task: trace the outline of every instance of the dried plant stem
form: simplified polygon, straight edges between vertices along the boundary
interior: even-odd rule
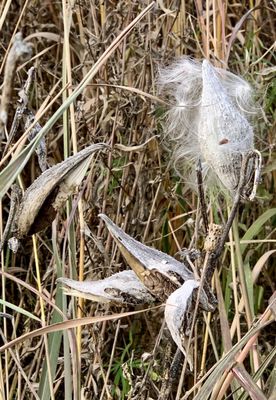
[[[237,212],[240,201],[246,184],[248,164],[251,158],[255,159],[256,155],[256,151],[250,151],[243,157],[241,169],[240,174],[240,178],[239,183],[233,202],[232,208],[227,222],[224,228],[218,245],[211,255],[209,264],[206,273],[207,282],[210,286],[210,284],[214,271],[216,267],[217,261],[220,256],[221,255],[228,237],[228,235],[232,225]]]
[[[207,209],[205,197],[204,192],[203,184],[202,169],[201,161],[199,158],[197,168],[196,167],[197,178],[197,184],[198,188],[200,205],[204,228],[205,230],[205,234],[207,234],[208,230],[208,222]]]
[[[73,91],[72,87],[73,87],[72,73],[70,51],[70,41],[69,37],[72,19],[72,11],[68,4],[66,0],[62,0],[63,14],[64,36],[64,59],[66,74],[66,83],[68,83],[68,97],[72,96]],[[84,226],[83,207],[81,197],[78,204],[79,217],[80,239],[79,268],[78,275],[81,282],[84,278]],[[71,103],[69,107],[70,118],[71,134],[73,152],[75,155],[78,151],[77,140],[76,126],[75,115],[74,103]],[[85,299],[81,298],[78,301],[77,317],[82,318],[83,314],[84,300]],[[77,341],[79,356],[81,355],[81,337],[82,327],[77,327]],[[68,147],[67,149],[64,151],[68,151]]]
[[[237,356],[236,361],[238,363],[243,363],[243,362],[254,345],[260,333],[260,331],[258,331],[255,335],[250,338],[239,355]],[[216,398],[216,400],[221,400],[225,394],[227,390],[234,378],[234,374],[231,370],[227,375],[222,377],[220,381],[221,385],[221,388]],[[264,324],[268,321],[269,321],[272,315],[271,311],[270,309],[266,309],[266,310],[258,322],[258,324]]]
[[[236,272],[236,268],[235,257],[233,239],[233,232],[231,228],[229,232],[229,237],[231,245],[230,247],[231,257],[231,269],[232,273],[233,291],[233,295],[235,308],[235,312],[237,324],[236,326],[237,328],[237,340],[239,341],[241,338],[240,316],[239,306],[238,293],[238,286]],[[228,207],[228,216],[230,213],[230,211]],[[233,336],[232,334],[231,337]]]
[[[22,376],[26,382],[30,391],[33,395],[36,400],[40,400],[33,386],[33,385],[27,376],[24,370],[21,365],[20,360],[13,350],[11,349],[9,349],[10,354]],[[0,334],[1,338],[6,345],[7,342],[6,338],[0,327]],[[0,399],[2,400],[1,396],[1,392],[0,395]]]
[[[5,264],[4,253],[2,250],[3,245],[4,241],[4,232],[2,235],[3,229],[3,221],[1,217],[0,219],[1,231],[2,236],[1,245],[1,270],[2,274],[1,278],[2,292],[2,299],[5,303],[6,297],[6,280],[4,275],[5,271]],[[7,350],[6,349],[4,357],[4,361],[5,365],[3,369],[1,367],[1,371],[6,371],[5,372],[5,373],[6,378],[9,374],[9,354]],[[5,392],[6,394],[6,398],[10,397],[9,396],[9,379],[6,379],[4,384],[4,380],[2,390],[0,393],[3,397],[3,400],[5,400]],[[7,323],[6,318],[4,318],[3,324],[4,334],[6,338],[7,336]],[[0,203],[0,207],[1,215],[3,215],[2,204],[2,200]],[[6,312],[6,306],[4,302],[3,308],[3,312]]]
[[[35,127],[36,123],[38,123],[41,117],[55,104],[57,100],[66,88],[62,88],[54,98],[51,98],[51,95],[54,93],[60,82],[57,82],[55,86],[52,89],[48,98],[47,98],[38,112],[35,120],[18,140],[14,145],[3,157],[0,161],[0,167],[2,167],[9,157],[13,154],[14,157],[19,154],[22,149],[27,141],[28,135],[33,128]],[[49,100],[51,100],[50,102],[46,107],[46,105]]]
[[[173,341],[169,340],[166,346],[164,353],[164,360],[163,379],[161,388],[159,393],[158,400],[167,400],[171,391],[172,385],[174,381],[177,377],[179,364],[180,364],[179,358],[181,359],[182,352],[181,354],[181,352],[178,348],[175,354],[174,358],[171,364],[170,365],[170,360],[172,349],[172,342]]]
[[[0,252],[2,252],[2,250],[3,246],[7,239],[11,228],[13,223],[15,214],[21,198],[22,197],[22,193],[18,186],[16,185],[12,185],[11,197],[10,202],[10,209],[8,219],[1,239],[0,246]]]
[[[205,332],[204,337],[202,353],[200,369],[200,373],[202,373],[205,369],[206,362],[207,344],[208,346],[209,333],[211,317],[211,312],[208,312],[207,317]]]
[[[208,250],[205,255],[205,256],[199,288],[198,287],[197,297],[195,305],[193,312],[193,316],[190,329],[190,332],[186,349],[185,349],[187,353],[188,354],[192,340],[193,333],[197,316],[199,304],[200,294],[204,286],[205,278],[211,254]],[[187,365],[187,357],[185,357],[181,374],[177,390],[176,399],[174,400],[179,400],[180,398],[184,380],[185,373]]]
[[[254,310],[252,310],[250,303],[247,286],[242,257],[239,240],[238,226],[237,219],[235,219],[233,225],[233,229],[235,244],[235,248],[237,260],[237,264],[239,277],[241,288],[242,297],[244,301],[246,317],[247,325],[249,329],[252,325],[254,314]],[[252,352],[253,358],[252,356],[254,372],[258,370],[259,366],[259,360],[258,353],[255,346],[252,348]]]
[[[102,390],[101,395],[99,400],[103,400],[104,398],[105,392],[108,398],[111,398],[107,384],[111,370],[115,352],[116,348],[117,341],[120,329],[121,323],[120,319],[117,323],[116,329],[113,342],[112,350],[111,352],[109,364],[104,381],[104,385]]]
[[[4,131],[6,126],[8,115],[8,106],[11,99],[12,90],[15,71],[18,63],[22,58],[28,58],[31,54],[31,46],[22,40],[22,34],[18,33],[15,37],[14,43],[11,49],[7,58],[5,69],[3,87],[0,110],[0,139],[4,139]]]
[[[28,77],[21,92],[19,92],[20,99],[19,100],[19,104],[16,110],[13,120],[11,128],[9,134],[7,143],[4,150],[3,155],[4,155],[15,134],[17,130],[24,113],[26,110],[29,99],[29,95],[31,87],[33,82],[35,69],[32,66],[28,71]]]
[[[239,240],[238,223],[237,219],[235,217],[233,224],[233,232],[235,244],[235,249],[237,265],[238,272],[241,289],[242,296],[244,300],[245,308],[246,319],[248,328],[250,328],[252,324],[253,318],[253,310],[251,310],[246,281],[243,265],[242,255],[241,252]]]

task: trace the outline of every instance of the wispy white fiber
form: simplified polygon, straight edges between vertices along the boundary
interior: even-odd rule
[[[221,184],[232,192],[237,188],[242,157],[245,153],[254,148],[253,137],[253,129],[249,121],[255,111],[251,86],[242,78],[222,69],[213,67],[209,61],[205,60],[201,62],[183,57],[170,66],[160,70],[159,81],[162,90],[174,104],[167,113],[164,128],[168,146],[173,148],[175,164],[178,170],[183,170],[188,166],[191,170],[195,170],[199,157],[202,161],[204,176],[209,172],[214,172]]]

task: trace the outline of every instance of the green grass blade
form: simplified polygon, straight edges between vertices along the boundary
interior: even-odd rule
[[[275,215],[276,215],[276,208],[271,208],[273,209],[269,209],[262,214],[250,227],[241,239],[242,240],[250,240],[260,232],[266,222]],[[243,254],[245,250],[248,245],[247,244],[243,244],[242,246],[241,244],[241,253]]]
[[[31,313],[24,309],[9,302],[5,300],[0,299],[0,304],[1,304],[13,310],[18,313],[22,314],[29,318],[31,318],[39,322],[41,322],[41,320],[37,317]]]
[[[55,377],[60,349],[63,332],[59,331],[53,333],[49,335],[48,344],[50,359],[51,367],[51,372],[50,376]],[[50,392],[46,360],[44,360],[42,371],[40,379],[39,389],[38,393],[41,400],[46,400],[50,399]],[[61,267],[61,263],[58,251],[56,244],[56,238],[54,233],[52,242],[53,244],[53,249],[57,274],[58,278],[62,276]],[[63,308],[63,292],[60,285],[57,285],[57,290],[55,300],[56,305],[61,309]],[[55,310],[52,317],[51,322],[52,323],[62,322],[62,318]]]

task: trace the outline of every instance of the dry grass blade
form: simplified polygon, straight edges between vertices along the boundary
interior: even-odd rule
[[[18,344],[35,337],[44,335],[62,330],[68,330],[73,328],[77,328],[79,326],[85,326],[91,324],[108,321],[112,321],[121,318],[127,317],[145,312],[151,310],[155,309],[161,306],[155,306],[157,307],[149,308],[137,311],[120,313],[111,315],[92,317],[86,317],[78,319],[73,320],[69,320],[51,325],[34,330],[23,335],[15,339],[14,339],[0,347],[0,353],[17,345]]]
[[[4,0],[0,6],[1,50],[0,55],[1,95],[5,85],[4,70],[17,33],[22,31],[25,45],[32,50],[32,57],[9,69],[8,113],[0,159],[0,223],[1,255],[0,316],[11,315],[13,319],[1,318],[2,333],[1,344],[15,346],[0,353],[0,400],[38,398],[42,400],[56,400],[65,398],[100,400],[192,399],[202,394],[202,398],[244,400],[249,398],[248,384],[253,380],[268,399],[275,393],[275,380],[272,324],[249,337],[269,304],[274,288],[275,227],[275,117],[275,26],[276,7],[272,1],[228,2],[221,0],[104,1],[50,2],[24,0]],[[14,180],[26,193],[20,225],[21,245],[15,254],[6,243],[12,234],[14,217],[23,196],[12,190]],[[89,146],[106,144],[110,149],[91,154],[66,172],[66,159]],[[131,314],[121,320],[121,313],[140,310],[145,298],[151,302],[167,304],[166,312],[173,321],[174,341],[164,318],[165,308],[150,308],[147,313]],[[244,147],[259,149],[248,162],[248,169],[237,190]],[[167,70],[167,90],[160,93],[158,87],[158,70]],[[53,165],[59,168],[60,176],[41,175],[41,170]],[[171,153],[170,136],[179,155],[186,155],[187,167]],[[193,371],[189,371],[187,359],[177,347],[176,340],[193,361]],[[164,125],[168,108],[173,111],[170,125]],[[246,371],[237,371],[239,376],[232,375],[237,365],[243,365]],[[84,178],[74,194],[71,189],[85,174]],[[196,180],[197,158],[202,162]],[[93,322],[86,325],[82,317],[90,317]],[[54,325],[70,319],[69,325]],[[235,213],[237,217],[233,230],[232,217]],[[118,315],[117,320],[107,320],[113,315]],[[32,238],[28,235],[40,229]]]
[[[256,10],[260,8],[258,5],[254,7],[246,12],[238,22],[234,28],[228,42],[227,47],[227,52],[225,61],[227,64],[230,56],[231,49],[233,45],[233,43],[237,37],[238,33],[241,28],[243,24],[250,15]]]
[[[0,174],[0,198],[2,198],[17,176],[23,169],[43,136],[50,130],[57,120],[61,117],[63,113],[82,92],[99,70],[102,65],[106,62],[108,58],[116,49],[122,41],[131,31],[136,25],[153,7],[155,3],[152,3],[144,9],[124,30],[112,43],[97,61],[88,73],[83,79],[78,86],[68,98],[42,128],[38,135],[32,141],[19,156],[12,160],[9,164]],[[20,163],[17,162],[20,157]]]

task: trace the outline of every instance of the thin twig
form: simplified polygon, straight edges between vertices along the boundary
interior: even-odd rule
[[[19,93],[20,100],[19,98],[18,102],[19,104],[16,110],[10,130],[7,142],[4,150],[3,155],[5,154],[18,128],[19,124],[22,119],[24,113],[25,113],[29,100],[29,95],[32,85],[34,77],[35,68],[31,67],[28,71],[28,76],[23,88]]]
[[[6,64],[5,68],[3,88],[1,101],[0,112],[0,140],[3,140],[5,128],[7,123],[8,115],[8,108],[11,97],[12,89],[14,80],[14,76],[18,62],[22,59],[28,59],[31,55],[31,44],[27,43],[22,40],[22,35],[19,31],[15,36],[13,45],[8,55]]]
[[[202,168],[201,161],[199,158],[198,163],[196,170],[197,178],[197,182],[199,197],[200,204],[202,217],[203,221],[204,228],[205,230],[205,234],[207,234],[208,230],[208,224],[207,209],[204,192],[203,185]]]
[[[3,246],[5,243],[8,237],[10,231],[12,227],[14,219],[20,200],[22,196],[22,193],[19,187],[15,184],[11,186],[11,192],[10,209],[8,218],[3,234],[2,239],[0,243],[0,253],[2,250]]]

